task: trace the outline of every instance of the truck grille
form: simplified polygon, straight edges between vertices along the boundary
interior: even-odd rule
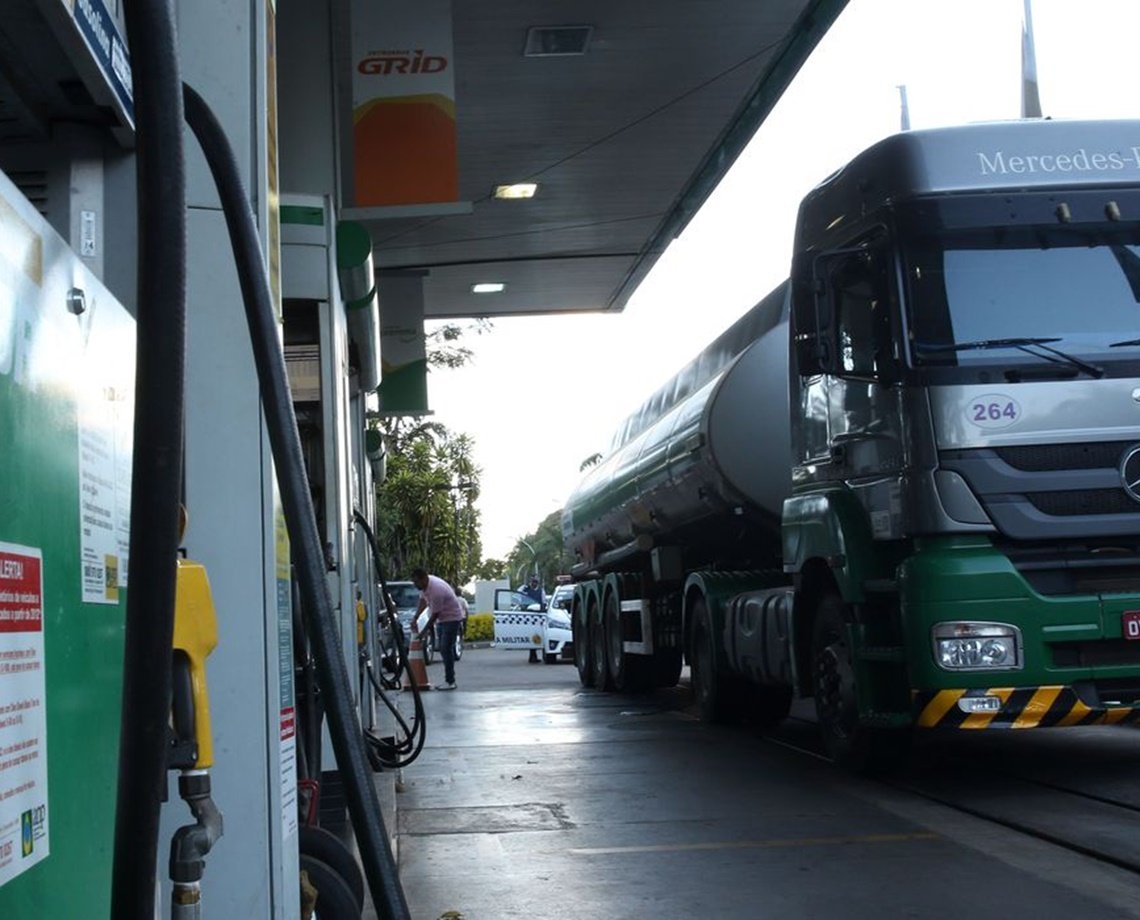
[[[1036,593],[1049,596],[1108,594],[1140,594],[1140,539],[1133,537],[1120,539],[1040,544],[998,539],[993,543],[1010,561]],[[1140,656],[1140,642],[1132,643]]]
[[[1135,501],[1124,491],[1120,469],[1122,458],[1140,443],[1136,439],[1085,443],[1005,446],[940,452],[940,468],[958,473],[969,485],[1001,535],[1020,541],[1099,538],[1118,539],[1140,534],[1140,502]]]
[[[1140,664],[1140,642],[1118,639],[1060,643],[1052,645],[1053,662],[1056,667],[1089,667],[1128,666]],[[1121,688],[1105,686],[1105,691],[1111,693],[1119,693]]]
[[[1121,489],[1088,490],[1026,493],[1026,498],[1042,513],[1054,516],[1132,514],[1140,512],[1140,506]]]
[[[1130,441],[1106,442],[1083,444],[1028,445],[996,448],[995,453],[1007,464],[1021,471],[1052,471],[1082,469],[1114,468],[1119,465],[1126,448],[1135,444]]]

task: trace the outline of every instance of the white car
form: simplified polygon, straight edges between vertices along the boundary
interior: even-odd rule
[[[573,586],[558,586],[547,605],[540,604],[521,592],[509,589],[497,589],[495,593],[494,614],[494,647],[501,648],[541,651],[545,663],[552,664],[562,659],[573,659],[572,631],[568,605],[573,593]]]

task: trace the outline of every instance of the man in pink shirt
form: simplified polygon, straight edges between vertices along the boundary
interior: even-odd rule
[[[454,658],[457,635],[463,619],[463,612],[454,591],[448,583],[439,577],[428,574],[423,568],[412,570],[412,581],[421,592],[419,604],[411,623],[416,623],[424,608],[430,608],[430,615],[427,623],[419,634],[421,638],[425,634],[429,635],[437,620],[439,624],[438,638],[445,669],[445,683],[439,690],[456,690],[454,666]]]

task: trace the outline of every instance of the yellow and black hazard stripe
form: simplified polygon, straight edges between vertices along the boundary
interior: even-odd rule
[[[925,728],[996,729],[1015,729],[1103,724],[1117,724],[1140,721],[1140,707],[1092,707],[1081,700],[1073,688],[1068,686],[1043,686],[1024,688],[950,689],[934,691],[913,691],[913,709],[916,727]],[[961,699],[995,697],[1002,701],[999,709],[982,712],[967,712],[958,704]]]

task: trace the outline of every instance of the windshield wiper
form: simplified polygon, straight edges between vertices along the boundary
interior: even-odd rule
[[[1050,343],[1061,341],[1061,337],[1020,337],[969,341],[965,342],[938,344],[915,343],[919,352],[956,352],[970,350],[984,350],[1000,348],[1015,348],[1033,356],[1059,364],[1066,364],[1095,378],[1103,377],[1105,371],[1101,367],[1091,364],[1053,347]],[[1039,348],[1047,354],[1032,350],[1032,348]]]
[[[915,343],[919,351],[942,352],[954,352],[970,350],[983,350],[1006,347],[1021,348],[1025,346],[1046,344],[1061,341],[1061,337],[1020,337],[1018,338],[1003,338],[950,343]]]
[[[1112,348],[1119,347],[1140,345],[1140,339],[1130,339],[1111,343],[1108,347]]]

